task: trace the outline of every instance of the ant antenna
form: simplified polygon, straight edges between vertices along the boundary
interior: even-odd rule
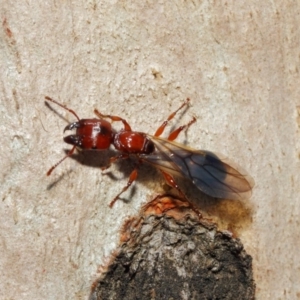
[[[62,104],[61,104],[55,100],[47,96],[45,96],[45,99],[54,103],[58,105],[71,113],[78,119],[79,122],[80,120],[80,119],[76,113],[71,109],[70,109],[66,106]]]
[[[48,177],[56,167],[60,164],[68,157],[69,157],[73,154],[76,147],[75,145],[67,154],[65,157],[64,157],[58,162],[48,170],[47,175]]]

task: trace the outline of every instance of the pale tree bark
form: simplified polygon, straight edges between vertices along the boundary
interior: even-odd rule
[[[143,204],[166,189],[160,174],[148,166],[142,166],[135,186],[123,195],[128,201],[118,201],[111,210],[107,205],[126,183],[133,165],[125,161],[114,164],[110,169],[112,176],[102,175],[100,169],[114,153],[110,150],[102,153],[79,153],[59,166],[49,178],[46,171],[61,158],[70,147],[62,142],[64,126],[75,119],[73,115],[54,105],[50,108],[44,104],[44,95],[52,97],[74,109],[81,118],[93,117],[94,107],[106,114],[121,115],[136,130],[153,134],[161,122],[188,97],[192,99],[190,108],[172,124],[185,124],[194,115],[198,120],[187,132],[180,135],[179,142],[186,142],[192,147],[222,153],[240,165],[252,175],[256,183],[251,200],[243,202],[205,200],[191,184],[180,180],[181,187],[192,200],[197,201],[202,212],[217,221],[220,227],[233,231],[241,240],[247,253],[252,256],[257,299],[295,299],[299,297],[300,243],[298,226],[299,214],[299,151],[300,139],[297,108],[300,104],[299,64],[300,52],[300,5],[298,1],[159,1],[138,2],[118,1],[1,1],[0,2],[1,23],[0,38],[0,102],[1,158],[0,162],[1,190],[1,244],[1,299],[86,299],[97,276],[97,269],[116,248],[120,237],[120,229],[126,218],[135,215]]]

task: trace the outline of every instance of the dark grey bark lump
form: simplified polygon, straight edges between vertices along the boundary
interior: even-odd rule
[[[140,216],[127,221],[122,231],[121,244],[100,278],[93,285],[90,300],[127,299],[233,299],[254,299],[255,287],[252,271],[252,259],[245,251],[239,239],[232,238],[229,232],[220,232],[215,225],[204,219],[200,219],[187,203],[170,197],[158,197],[144,208]]]

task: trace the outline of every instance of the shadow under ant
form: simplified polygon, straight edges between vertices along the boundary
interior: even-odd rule
[[[118,201],[122,201],[128,203],[133,199],[138,189],[137,183],[149,187],[149,182],[161,182],[166,193],[173,195],[175,197],[180,198],[176,190],[171,188],[167,183],[164,183],[163,177],[158,170],[149,164],[145,163],[139,163],[135,156],[124,159],[117,160],[111,167],[117,168],[117,171],[123,174],[122,178],[115,176],[114,171],[109,169],[102,171],[101,167],[107,167],[110,157],[116,156],[116,151],[109,149],[104,151],[86,150],[82,150],[77,153],[69,157],[82,165],[89,167],[95,168],[99,170],[99,176],[107,176],[114,181],[123,181],[125,185],[132,170],[139,164],[137,181],[129,188],[127,196],[123,197],[119,197]],[[238,231],[238,229],[249,225],[252,219],[252,208],[245,201],[220,199],[209,196],[200,191],[191,181],[183,177],[177,177],[176,181],[189,200],[200,210],[213,219],[220,219],[224,227]],[[51,189],[73,171],[69,170],[60,176],[55,181],[48,185],[47,190]],[[65,150],[66,155],[69,150]]]

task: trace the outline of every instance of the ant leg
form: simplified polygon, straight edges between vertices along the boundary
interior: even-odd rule
[[[126,185],[127,186],[124,186],[122,190],[112,201],[109,205],[109,206],[111,209],[114,204],[118,199],[121,194],[127,190],[136,179],[138,174],[137,167],[131,172],[131,173],[129,177],[129,179]]]
[[[168,173],[164,171],[160,170],[164,177],[168,185],[174,188],[178,191],[180,195],[184,200],[188,201],[188,200],[185,195],[181,190],[177,183],[175,181],[173,177],[173,176]]]
[[[164,171],[160,170],[162,173],[168,185],[169,185],[177,190],[182,198],[189,204],[192,210],[196,213],[199,218],[202,218],[202,214],[200,212],[191,201],[189,201],[178,185],[175,181],[173,177],[173,176],[168,173]]]
[[[120,155],[112,157],[109,160],[109,162],[107,166],[101,167],[102,172],[103,171],[109,168],[110,168],[111,164],[118,160],[119,159],[126,159],[130,156],[127,154],[120,154]]]
[[[169,115],[169,116],[161,125],[157,130],[154,135],[156,137],[158,137],[164,132],[165,128],[169,122],[169,121],[173,119],[179,110],[180,110],[189,103],[190,99],[188,97],[186,100],[176,111]]]
[[[101,119],[102,118],[109,118],[113,121],[120,121],[122,122],[124,126],[124,130],[127,131],[132,131],[132,130],[130,126],[126,120],[120,117],[116,116],[109,115],[105,115],[101,113],[96,109],[94,109],[94,113]]]
[[[175,130],[170,133],[167,139],[170,141],[172,141],[176,139],[180,132],[189,127],[194,123],[196,122],[196,118],[194,116],[193,119],[189,121],[189,123],[185,125],[181,126]]]

